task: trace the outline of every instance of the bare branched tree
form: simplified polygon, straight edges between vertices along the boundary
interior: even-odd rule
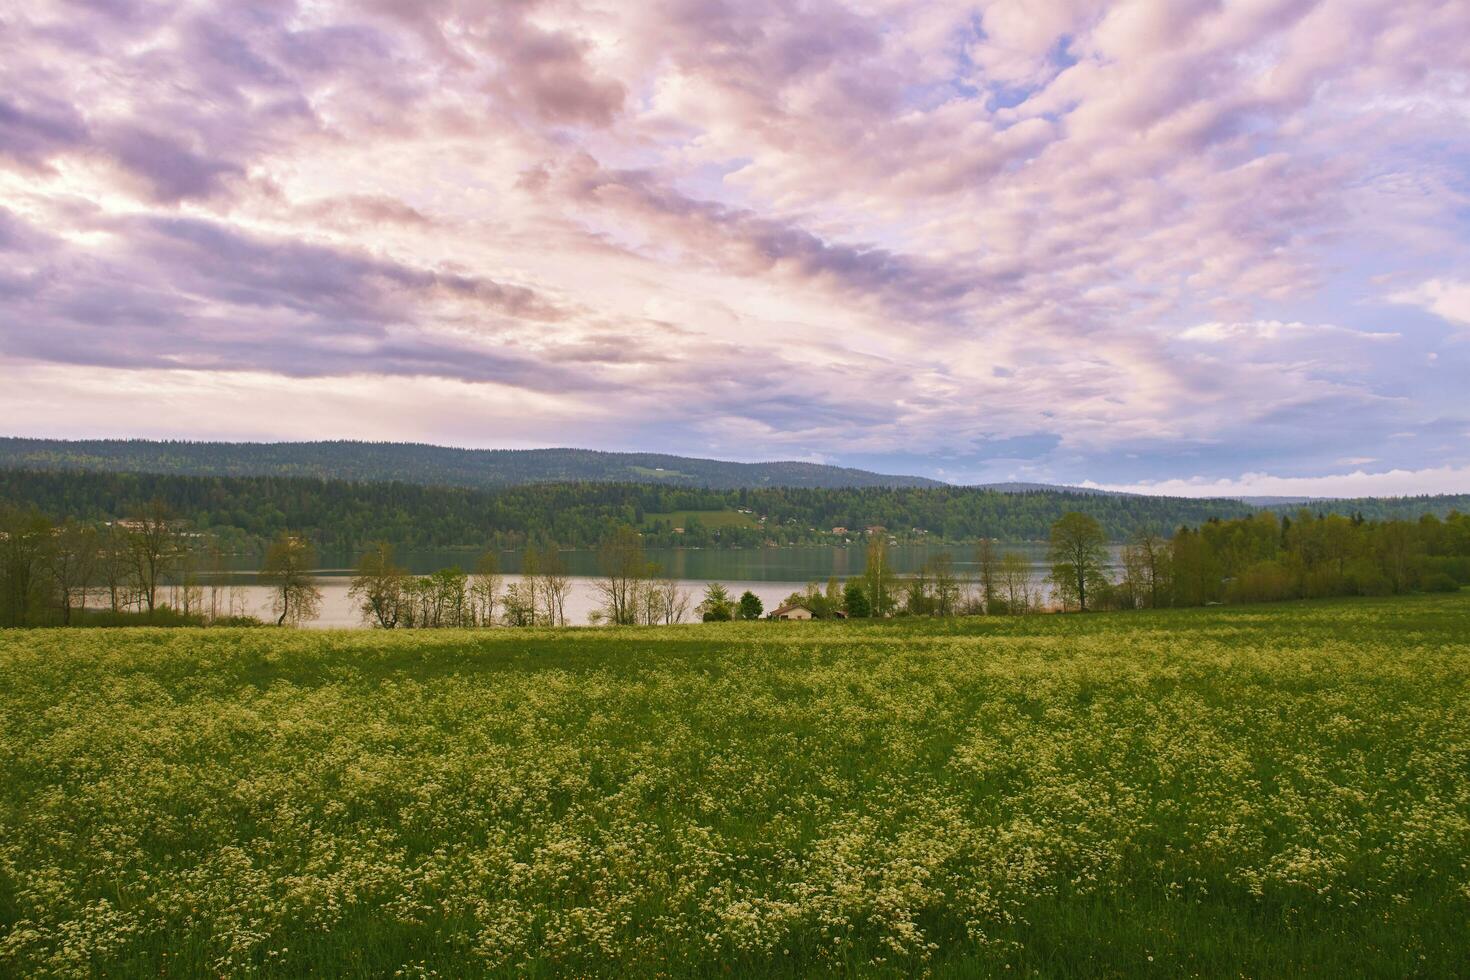
[[[500,572],[498,557],[494,551],[486,551],[479,559],[471,576],[470,593],[474,617],[478,625],[485,626],[493,625],[495,621],[495,611],[502,585],[502,576]]]
[[[692,595],[689,590],[682,588],[676,578],[671,574],[659,580],[657,588],[659,595],[659,607],[665,624],[670,625],[682,622],[688,614],[692,601]]]
[[[648,578],[649,569],[640,534],[631,527],[621,524],[599,547],[598,558],[602,578],[595,585],[602,598],[607,620],[614,625],[631,625],[637,622],[637,599],[639,583]]]
[[[156,498],[136,511],[127,526],[133,576],[146,611],[151,614],[155,611],[159,586],[177,561],[179,552],[176,529],[169,509],[163,501]]]
[[[554,545],[548,545],[539,556],[539,596],[546,626],[566,626],[566,602],[571,590],[571,584],[564,559]]]

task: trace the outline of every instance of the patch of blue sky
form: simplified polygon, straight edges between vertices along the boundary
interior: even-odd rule
[[[753,163],[753,157],[737,157],[723,160],[706,162],[682,172],[674,182],[675,188],[682,193],[699,200],[716,200],[734,207],[749,206],[744,189],[738,181],[728,180],[731,176],[737,174]]]

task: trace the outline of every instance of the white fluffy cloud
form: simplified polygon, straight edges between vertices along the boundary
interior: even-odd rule
[[[1393,294],[1390,298],[1394,302],[1421,307],[1462,328],[1470,328],[1470,282],[1462,282],[1433,279],[1422,283],[1418,287]]]
[[[1232,478],[1181,478],[1125,484],[1082,484],[1094,488],[1156,495],[1204,497],[1273,496],[1304,497],[1333,497],[1406,496],[1425,494],[1470,494],[1470,465],[1409,469],[1394,469],[1379,471],[1360,469],[1324,475],[1299,477],[1275,475],[1267,473],[1245,473]]]

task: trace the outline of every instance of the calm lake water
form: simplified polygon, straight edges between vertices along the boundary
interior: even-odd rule
[[[652,549],[647,557],[680,580],[680,586],[691,594],[691,611],[710,581],[722,582],[734,598],[748,589],[759,596],[768,611],[813,580],[824,584],[829,577],[848,578],[862,574],[866,553],[860,544],[846,547],[794,547],[751,549]],[[306,625],[316,628],[355,627],[363,624],[357,609],[347,593],[356,555],[327,554],[317,574],[323,598],[320,618]],[[568,624],[584,626],[600,602],[595,588],[597,563],[595,551],[571,550],[562,553],[572,580],[567,606]],[[255,582],[259,559],[241,557],[232,562],[235,571],[217,582],[230,595],[220,597],[221,608],[232,600],[234,610],[269,618],[270,592]],[[913,573],[940,553],[950,553],[957,575],[974,577],[978,569],[973,545],[890,545],[890,556],[899,574]],[[461,549],[431,549],[399,552],[397,561],[416,575],[454,566],[472,570],[480,552]],[[1015,551],[1027,556],[1036,583],[1045,578],[1045,544],[1033,542],[999,545],[996,552]],[[518,580],[520,553],[506,552],[497,555],[507,583]]]
[[[833,575],[843,579],[861,574],[865,561],[865,548],[859,544],[848,546],[820,546],[732,549],[650,549],[646,556],[664,572],[681,579],[702,581],[796,582],[825,581]],[[891,545],[888,556],[899,574],[912,573],[941,553],[951,554],[957,573],[976,569],[974,545]],[[425,549],[397,551],[395,560],[414,574],[425,574],[452,566],[471,571],[482,552],[472,549]],[[560,552],[570,575],[594,577],[599,573],[595,550],[567,550]],[[350,576],[360,553],[324,553],[319,556],[322,576]],[[1037,565],[1045,561],[1046,545],[1037,542],[997,545],[997,553],[1015,550]],[[501,572],[512,575],[520,571],[521,552],[497,552]],[[229,565],[239,574],[250,577],[259,568],[258,556],[238,556]]]

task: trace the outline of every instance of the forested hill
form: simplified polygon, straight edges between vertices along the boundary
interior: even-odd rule
[[[1313,499],[1305,501],[1292,500],[1273,503],[1260,509],[1288,515],[1304,509],[1316,514],[1338,514],[1373,521],[1414,520],[1427,513],[1442,518],[1453,512],[1470,515],[1470,493],[1389,497]]]
[[[1059,516],[1073,509],[1094,515],[1118,542],[1142,527],[1168,533],[1178,526],[1247,515],[1256,509],[1235,501],[1105,495],[1048,491],[1012,493],[961,487],[816,489],[778,488],[719,490],[622,483],[556,483],[481,489],[275,477],[202,477],[150,474],[0,469],[0,504],[37,508],[53,519],[101,520],[125,517],[150,499],[162,499],[178,517],[238,548],[252,547],[284,530],[305,534],[327,549],[351,549],[379,539],[410,547],[474,546],[520,547],[529,540],[575,547],[595,545],[620,522],[640,528],[648,545],[704,547],[861,541],[864,529],[878,524],[898,539],[966,541],[987,537],[1014,541],[1044,539]]]
[[[552,482],[619,482],[732,489],[764,487],[908,487],[944,485],[923,477],[880,474],[856,469],[800,462],[742,463],[645,453],[614,453],[579,449],[475,450],[406,443],[344,441],[251,443],[132,440],[64,440],[0,438],[0,467],[148,473],[199,476],[258,476],[309,477],[369,482],[395,481],[425,485],[478,488]]]
[[[1048,489],[1011,491],[972,487],[759,487],[715,488],[639,482],[556,481],[480,487],[433,486],[417,481],[325,479],[302,476],[208,476],[91,470],[78,458],[46,468],[17,466],[15,453],[0,465],[0,504],[39,509],[53,519],[102,520],[125,517],[149,500],[160,499],[192,527],[215,534],[235,548],[252,548],[283,530],[307,534],[324,548],[351,549],[379,539],[410,547],[519,547],[528,541],[578,547],[594,545],[620,522],[640,528],[648,545],[702,547],[832,543],[860,539],[865,528],[876,525],[902,540],[972,541],[984,537],[1013,541],[1046,539],[1052,523],[1069,510],[1095,515],[1114,542],[1145,528],[1169,534],[1178,527],[1246,516],[1262,509],[1237,500],[1158,497]],[[1305,505],[1312,511],[1387,520],[1470,511],[1470,495],[1318,501]],[[205,444],[118,443],[84,445],[163,447]],[[1268,509],[1291,514],[1301,505],[1281,503]],[[0,440],[12,452],[22,440]],[[321,443],[324,448],[372,444]],[[30,442],[34,445],[76,446],[85,444]]]

